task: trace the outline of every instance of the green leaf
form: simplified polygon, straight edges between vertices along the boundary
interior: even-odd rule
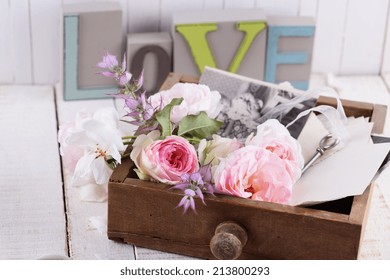
[[[196,138],[199,139],[207,138],[213,134],[214,134],[219,130],[223,123],[217,120],[210,118],[203,110],[200,114],[196,115],[188,115],[182,119],[179,123],[178,134],[179,136]]]
[[[156,119],[161,126],[162,128],[162,137],[166,137],[172,135],[172,123],[170,117],[171,111],[174,106],[182,104],[183,98],[174,98],[170,103],[163,108],[163,110],[156,114]]]

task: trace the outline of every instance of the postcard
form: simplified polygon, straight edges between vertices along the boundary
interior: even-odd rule
[[[224,124],[219,133],[221,136],[240,139],[246,138],[249,134],[256,131],[256,127],[261,123],[261,117],[274,108],[279,105],[289,101],[298,96],[301,96],[304,92],[293,88],[287,85],[277,85],[258,80],[253,79],[214,68],[206,67],[200,79],[199,83],[209,86],[211,90],[218,90],[222,96],[223,109],[218,117]],[[294,106],[288,111],[284,112],[280,119],[281,123],[286,125],[292,121],[301,112],[314,106],[316,102],[316,98],[311,98]],[[289,131],[294,138],[297,138],[307,118],[306,116],[289,127]]]

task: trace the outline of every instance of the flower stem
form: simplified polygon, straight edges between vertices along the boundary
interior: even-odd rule
[[[123,135],[122,140],[129,139],[134,139],[138,137],[136,136],[131,136],[133,135],[129,136],[124,136]]]
[[[189,138],[191,137],[184,137],[192,144],[199,144],[200,143],[200,139],[195,137]]]
[[[125,153],[127,154],[123,154],[121,157],[122,159],[130,156],[130,153]]]

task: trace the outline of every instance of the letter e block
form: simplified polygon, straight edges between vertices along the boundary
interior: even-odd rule
[[[315,32],[314,19],[310,17],[269,17],[267,21],[268,27],[268,37],[267,46],[265,79],[267,82],[276,83],[288,81],[296,88],[304,90],[308,89],[308,82],[310,78],[313,45]]]

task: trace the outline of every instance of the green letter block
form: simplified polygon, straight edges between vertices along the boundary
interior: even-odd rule
[[[237,25],[237,29],[241,31],[245,32],[245,36],[237,52],[232,61],[228,71],[235,73],[236,73],[255,38],[260,32],[266,28],[266,26],[265,22],[239,22]]]
[[[184,37],[188,44],[190,48],[195,62],[198,67],[200,73],[202,73],[205,66],[216,67],[216,64],[209,46],[206,36],[207,33],[213,31],[217,30],[217,24],[213,23],[209,24],[189,25],[177,25],[176,30]]]
[[[206,66],[232,72],[252,78],[262,80],[264,77],[264,71],[266,47],[267,27],[264,11],[257,9],[250,10],[230,10],[181,12],[173,15],[173,71],[176,72],[193,76],[200,76]]]

